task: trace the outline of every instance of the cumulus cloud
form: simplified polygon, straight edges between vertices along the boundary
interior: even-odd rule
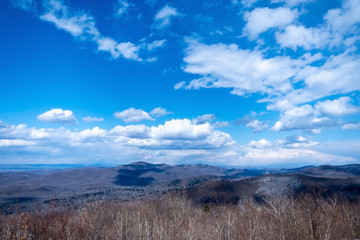
[[[300,107],[298,107],[288,110],[280,116],[280,120],[276,122],[274,126],[271,129],[275,131],[303,130],[313,130],[337,126],[341,124],[340,122],[334,120],[327,117],[322,117],[318,116],[318,112],[310,105],[307,104]]]
[[[126,143],[132,146],[136,146],[141,148],[158,149],[178,149],[217,148],[233,145],[235,143],[228,134],[214,129],[209,123],[199,124],[200,125],[193,124],[191,120],[187,119],[174,119],[170,121],[166,121],[165,124],[152,127],[140,126],[128,126],[124,127],[118,126],[109,132],[119,136],[133,136]]]
[[[279,145],[281,145],[284,147],[296,148],[305,147],[311,147],[315,146],[319,144],[319,142],[312,141],[310,137],[306,136],[298,135],[290,135],[285,138],[285,140],[278,140],[275,142]]]
[[[117,126],[110,130],[109,133],[113,136],[122,136],[130,138],[132,138],[146,139],[150,138],[150,129],[148,126],[144,125],[129,125],[127,126]]]
[[[172,7],[168,5],[165,5],[162,9],[158,11],[154,18],[154,24],[153,26],[158,29],[161,29],[167,27],[171,24],[171,20],[174,18],[179,16],[180,15],[177,10],[177,9]]]
[[[310,27],[308,28],[302,25],[297,26],[293,25],[287,26],[283,32],[276,33],[276,41],[283,47],[289,47],[295,50],[298,47],[302,47],[307,50],[318,48],[331,47],[338,46],[343,44],[348,47],[352,45],[359,40],[358,36],[360,19],[358,12],[360,11],[360,0],[348,0],[344,1],[341,8],[331,9],[328,11],[324,17],[324,23],[316,27]]]
[[[83,142],[88,143],[105,142],[103,141],[107,140],[107,130],[99,128],[100,127],[95,127],[92,129],[86,129],[82,131],[78,132],[73,132],[69,133],[68,138],[68,142],[69,140],[70,144],[75,144],[75,145]]]
[[[282,166],[300,166],[312,164],[318,165],[321,164],[339,164],[356,163],[357,161],[355,158],[328,153],[317,150],[314,146],[318,146],[318,142],[313,142],[310,138],[297,135],[287,137],[285,140],[268,141],[265,138],[258,141],[251,141],[248,145],[241,147],[241,150],[238,154],[238,161],[234,160],[234,164],[249,166],[275,166],[273,165]]]
[[[130,108],[119,112],[115,112],[114,115],[115,117],[124,121],[125,122],[139,122],[145,120],[151,120],[151,121],[155,120],[149,114],[141,109]]]
[[[355,146],[359,146],[357,142],[349,142],[345,145],[326,143],[325,145],[314,141],[308,136],[294,135],[279,140],[271,141],[264,139],[253,141],[245,145],[237,145],[228,134],[214,129],[210,123],[195,124],[189,119],[174,119],[156,126],[136,125],[116,126],[109,130],[96,127],[79,131],[71,131],[63,127],[55,129],[49,128],[31,128],[24,124],[12,125],[0,122],[0,153],[7,156],[7,162],[25,163],[30,161],[42,163],[105,163],[120,164],[135,159],[153,162],[162,162],[174,164],[198,161],[207,163],[247,167],[286,166],[301,166],[307,164],[341,164],[357,162],[356,158],[360,153]],[[22,152],[21,159],[18,158],[17,152]]]
[[[192,39],[189,43],[189,47],[185,50],[186,56],[184,59],[185,64],[184,71],[189,73],[201,75],[201,77],[193,80],[188,84],[182,83],[176,86],[177,89],[182,87],[188,89],[211,88],[233,88],[232,93],[238,95],[245,95],[258,92],[274,95],[292,90],[292,86],[289,79],[295,75],[300,65],[305,64],[300,61],[293,61],[287,57],[280,56],[266,59],[260,51],[253,51],[240,49],[237,45],[233,44],[229,45],[221,44],[206,45]]]
[[[254,132],[261,132],[267,129],[268,128],[268,124],[266,122],[262,121],[260,121],[255,119],[251,121],[246,124],[246,127],[252,128]]]
[[[84,117],[83,116],[82,121],[87,122],[101,122],[105,120],[102,118],[87,116],[88,117]]]
[[[344,0],[341,8],[332,9],[328,11],[324,18],[326,21],[327,26],[330,30],[332,34],[332,45],[337,45],[341,44],[344,37],[350,37],[358,34],[360,19],[359,13],[360,9],[360,0]]]
[[[293,48],[295,51],[298,47],[302,47],[307,50],[317,48],[323,48],[327,46],[330,40],[331,36],[329,32],[324,29],[318,28],[306,28],[303,26],[290,25],[285,28],[284,32],[276,32],[276,40],[280,45],[282,47],[286,47]]]
[[[315,106],[315,108],[323,114],[340,116],[342,115],[356,113],[359,111],[359,108],[355,106],[350,104],[351,98],[349,97],[343,97],[333,100],[319,101]]]
[[[294,77],[296,81],[301,81],[304,83],[304,87],[292,91],[288,93],[281,99],[277,99],[277,101],[285,100],[290,102],[293,105],[295,105],[312,101],[325,97],[337,94],[346,94],[360,89],[360,82],[356,80],[360,78],[360,73],[358,70],[360,67],[360,56],[351,54],[347,52],[343,53],[344,54],[330,56],[325,62],[325,63],[319,66],[314,66],[308,65],[302,68]]]
[[[174,113],[170,111],[167,111],[165,108],[159,107],[158,108],[154,108],[150,113],[150,115],[157,117],[160,117],[172,114]]]
[[[346,94],[360,89],[360,82],[356,80],[360,78],[360,56],[355,55],[348,51],[338,55],[332,55],[325,60],[321,54],[312,55],[307,53],[297,59],[293,59],[283,56],[265,57],[261,51],[253,50],[254,51],[240,49],[237,45],[214,44],[210,45],[200,43],[196,40],[189,40],[189,45],[185,52],[186,55],[184,59],[185,64],[184,71],[193,74],[199,75],[199,78],[193,79],[190,83],[182,82],[175,85],[175,89],[226,88],[232,88],[231,94],[246,96],[257,92],[268,96],[258,101],[260,102],[266,102],[268,110],[274,110],[285,111],[299,105],[336,94]],[[302,87],[294,87],[295,83]]]
[[[287,8],[279,7],[281,8],[277,8],[271,9],[273,8],[264,7],[266,8],[256,8],[250,12],[245,13],[244,18],[247,23],[246,24],[243,30],[243,35],[248,36],[249,39],[252,40],[256,39],[258,35],[262,33],[267,31],[272,28],[281,28],[286,26],[290,24],[296,20],[298,16],[298,11]]]
[[[112,39],[107,37],[101,37],[96,40],[98,45],[98,49],[99,51],[103,51],[110,52],[113,58],[116,59],[120,56],[124,57],[124,58],[138,61],[142,61],[142,60],[138,55],[138,51],[139,53],[140,46],[137,46],[130,42],[125,42],[119,43]]]
[[[52,109],[48,111],[37,116],[37,119],[44,122],[51,123],[68,124],[73,125],[78,123],[78,122],[72,111],[68,110],[58,109]]]
[[[136,125],[116,126],[108,131],[97,127],[80,131],[71,131],[62,127],[57,129],[45,128],[30,128],[24,124],[16,125],[2,124],[0,130],[0,153],[7,153],[11,155],[11,149],[16,147],[19,151],[23,152],[24,158],[35,156],[50,157],[45,161],[59,161],[71,156],[74,161],[80,162],[86,159],[105,161],[125,161],[128,159],[135,159],[149,160],[149,156],[159,156],[160,151],[166,156],[178,155],[179,156],[185,152],[198,151],[195,149],[202,149],[203,152],[216,150],[222,151],[222,149],[235,144],[235,143],[228,134],[214,129],[209,123],[195,125],[188,119],[173,119],[157,126]],[[17,152],[13,152],[15,156]]]

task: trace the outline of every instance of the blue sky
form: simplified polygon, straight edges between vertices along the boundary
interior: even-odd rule
[[[162,162],[170,164],[191,163],[204,163],[223,166],[250,167],[289,167],[307,165],[360,163],[360,50],[360,0],[329,1],[321,0],[228,0],[216,1],[108,0],[104,1],[56,0],[6,0],[0,2],[0,163],[93,164],[116,165],[135,161]]]

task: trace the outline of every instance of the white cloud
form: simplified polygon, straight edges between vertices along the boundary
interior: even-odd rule
[[[88,36],[91,37],[96,37],[100,35],[99,32],[95,26],[95,22],[93,17],[89,16],[86,14],[78,14],[80,13],[71,14],[69,9],[60,1],[55,0],[51,0],[46,2],[45,7],[46,5],[46,12],[40,16],[40,19],[49,22],[53,23],[59,29],[67,31],[75,37],[80,37],[81,35],[84,37]]]
[[[329,32],[324,29],[320,28],[306,28],[303,26],[288,25],[285,29],[285,31],[281,33],[277,32],[276,35],[276,41],[283,47],[287,47],[292,48],[295,50],[299,47],[303,47],[304,49],[309,50],[315,48],[323,48],[327,46],[330,41],[331,36]]]
[[[166,39],[161,39],[163,40],[156,40],[151,43],[147,44],[147,47],[149,51],[152,51],[157,48],[164,47],[167,41]]]
[[[140,61],[142,61],[143,60],[139,58],[138,53],[140,47],[133,44],[134,43],[127,42],[123,42],[118,44],[117,44],[116,48],[115,48],[119,54],[123,56],[124,58],[129,59]]]
[[[20,7],[24,9],[31,3],[33,5],[41,5],[38,10],[31,9],[34,13],[43,12],[39,18],[44,21],[54,24],[58,29],[63,30],[69,33],[74,37],[82,41],[91,41],[96,43],[99,51],[105,51],[110,53],[114,59],[120,58],[120,56],[130,60],[143,61],[139,54],[140,47],[130,42],[118,42],[112,38],[104,36],[102,36],[96,26],[95,20],[91,15],[78,11],[74,11],[59,0],[47,0],[42,2],[36,1],[36,4],[31,1],[21,1],[16,6]],[[119,0],[117,14],[118,16],[125,13],[126,9],[131,6],[127,1]]]
[[[135,138],[146,139],[150,138],[150,129],[148,126],[144,125],[129,125],[127,126],[117,126],[110,130],[109,133],[114,136],[122,136],[130,138]]]
[[[185,85],[185,81],[180,81],[182,82],[179,82],[174,85],[174,89],[176,90],[180,89]]]
[[[170,121],[166,121],[164,125],[160,125],[152,127],[148,127],[144,125],[117,126],[108,132],[113,136],[117,136],[117,140],[124,141],[124,137],[128,138],[126,144],[143,148],[168,149],[183,149],[206,148],[216,148],[233,145],[234,142],[229,135],[223,132],[215,130],[213,128],[209,123],[197,124],[192,123],[189,119],[174,119]]]
[[[360,129],[360,123],[347,123],[343,125],[342,128],[342,129],[347,130],[356,130]]]
[[[87,116],[88,117],[84,117],[83,116],[82,121],[87,122],[101,122],[105,120],[102,118]]]
[[[199,125],[193,124],[191,120],[185,119],[174,119],[170,121],[166,121],[164,125],[160,125],[152,128],[152,135],[157,139],[199,139],[204,138],[210,135],[212,131],[212,129],[209,123],[197,124]]]
[[[349,36],[357,35],[359,28],[358,23],[360,23],[360,18],[359,14],[360,8],[360,0],[344,0],[342,6],[342,8],[332,9],[328,11],[324,18],[326,21],[327,26],[330,30],[333,36],[332,45],[337,45],[342,44],[344,37]]]
[[[0,139],[0,148],[3,147],[19,147],[32,146],[36,145],[36,142],[27,140],[15,139]]]
[[[172,19],[179,16],[180,15],[177,10],[177,9],[172,7],[168,5],[166,5],[155,15],[154,20],[154,27],[158,29],[161,29],[170,25],[171,23],[171,19]]]
[[[175,85],[175,89],[183,88],[188,89],[213,88],[232,88],[232,94],[247,96],[254,93],[260,93],[266,96],[258,102],[266,102],[268,110],[276,110],[285,111],[305,103],[337,94],[346,94],[360,89],[360,73],[358,70],[360,67],[360,56],[348,51],[338,55],[333,55],[324,59],[321,54],[312,55],[307,53],[297,59],[293,59],[283,56],[276,56],[269,58],[264,57],[262,52],[255,50],[243,50],[234,44],[227,45],[223,44],[216,44],[208,45],[200,43],[195,40],[189,40],[189,45],[185,52],[184,63],[185,61],[184,71],[192,74],[196,74],[200,76],[189,83],[181,82]],[[295,90],[294,84],[298,85]]]
[[[315,106],[315,108],[323,114],[340,116],[342,115],[356,113],[359,111],[359,108],[350,104],[351,98],[349,97],[343,97],[333,100],[329,100],[318,102]]]
[[[267,31],[272,28],[284,27],[290,24],[295,21],[298,16],[298,10],[292,10],[288,8],[281,8],[283,7],[273,9],[265,7],[266,8],[256,8],[250,12],[245,13],[244,18],[247,23],[246,24],[243,30],[243,35],[248,36],[249,39],[252,40],[256,39],[258,35],[262,33]]]
[[[232,93],[238,95],[245,95],[258,92],[275,95],[292,90],[292,86],[289,79],[295,75],[299,67],[304,63],[300,61],[293,61],[289,58],[280,56],[266,59],[260,51],[252,51],[239,49],[237,45],[233,44],[229,45],[221,44],[206,45],[193,40],[189,42],[189,47],[185,50],[186,56],[184,59],[185,64],[184,71],[189,73],[202,75],[201,77],[193,80],[187,85],[181,82],[174,86],[177,89],[183,87],[187,89],[212,88],[233,88]]]
[[[195,124],[199,124],[208,123],[214,121],[216,118],[214,114],[206,114],[199,116],[191,121]]]
[[[57,129],[44,129],[30,128],[23,124],[17,125],[1,124],[0,133],[0,154],[6,153],[6,161],[10,161],[11,157],[16,158],[16,154],[20,151],[23,159],[29,159],[36,158],[36,161],[55,162],[70,161],[75,162],[92,161],[93,163],[97,161],[117,163],[133,159],[140,159],[148,161],[155,160],[159,155],[171,157],[183,155],[192,155],[188,152],[204,152],[221,151],[226,147],[234,145],[235,143],[228,134],[214,129],[210,124],[195,125],[188,119],[174,119],[164,123],[166,124],[151,127],[143,125],[137,125],[117,126],[109,131],[96,127],[79,131],[71,131],[62,127]],[[17,151],[11,150],[16,147]]]
[[[292,135],[285,138],[287,139],[284,140],[278,140],[277,143],[283,145],[283,147],[298,148],[311,147],[316,146],[320,143],[311,140],[310,137],[299,135]]]
[[[48,111],[37,116],[37,119],[44,122],[51,123],[68,124],[73,125],[78,123],[78,122],[72,111],[68,110],[58,109],[52,109]]]
[[[253,128],[253,131],[256,132],[261,132],[267,129],[268,128],[268,124],[267,123],[263,121],[259,121],[255,119],[251,121],[246,124],[246,127]]]
[[[2,159],[3,163],[26,163],[30,162],[43,163],[106,163],[119,164],[133,161],[135,159],[153,162],[163,162],[171,164],[201,162],[215,164],[251,167],[262,167],[278,165],[285,166],[301,166],[307,164],[341,164],[358,162],[355,158],[360,154],[357,147],[359,142],[349,142],[339,148],[339,144],[333,144],[333,148],[327,146],[331,143],[323,145],[313,141],[309,137],[298,135],[290,136],[283,140],[270,141],[265,139],[254,141],[242,146],[236,144],[227,133],[216,130],[208,123],[196,125],[189,119],[174,119],[161,125],[151,127],[144,125],[137,125],[117,126],[108,131],[97,127],[80,131],[71,131],[62,127],[55,129],[45,129],[29,128],[25,124],[11,125],[0,122],[0,153],[7,158]],[[18,152],[22,153],[19,159]]]
[[[295,49],[298,47],[302,47],[307,50],[317,48],[321,48],[338,46],[343,44],[347,47],[353,46],[355,42],[359,40],[359,35],[358,37],[360,19],[359,15],[360,7],[360,0],[345,0],[343,3],[341,8],[332,9],[328,11],[324,17],[324,22],[317,27],[313,27],[307,28],[301,25],[299,26],[292,25],[287,27],[284,32],[276,33],[276,41],[283,47],[289,47]]]
[[[97,39],[98,49],[100,51],[105,51],[110,52],[113,58],[116,59],[120,56],[124,57],[124,58],[138,61],[142,61],[142,59],[138,57],[138,53],[141,46],[137,46],[132,43],[128,42],[118,43],[112,39],[107,37],[102,37]]]
[[[346,94],[360,89],[360,73],[358,70],[360,67],[360,56],[351,54],[347,52],[336,56],[330,56],[323,65],[317,66],[311,66],[309,65],[300,70],[295,76],[295,80],[304,82],[304,87],[294,90],[285,95],[281,100],[285,99],[293,104],[299,104],[309,102],[318,99],[336,94]]]
[[[115,117],[124,121],[125,122],[139,122],[145,120],[149,120],[153,121],[154,119],[146,112],[141,109],[130,108],[120,112],[115,112],[114,115]]]
[[[156,108],[154,108],[150,113],[150,115],[157,117],[160,117],[168,115],[173,114],[173,112],[168,111],[164,108],[160,107]]]
[[[265,139],[262,139],[258,141],[251,141],[248,145],[240,147],[240,152],[238,152],[238,157],[233,159],[233,165],[256,166],[273,166],[275,165],[284,167],[285,166],[291,167],[298,166],[302,166],[312,164],[318,165],[325,164],[340,164],[355,163],[357,162],[356,158],[323,152],[315,149],[315,145],[317,147],[318,143],[312,141],[307,137],[295,135],[289,137],[284,140],[269,141]]]
[[[336,126],[340,125],[340,122],[331,119],[327,117],[319,117],[317,111],[310,105],[307,104],[300,107],[298,107],[288,110],[283,114],[281,116],[280,120],[276,122],[274,126],[271,129],[275,131],[303,130],[307,130],[318,129]]]
[[[287,148],[270,148],[262,149],[252,148],[248,148],[246,153],[238,159],[239,165],[252,166],[275,166],[273,165],[282,166],[289,166],[293,167],[298,166],[310,165],[317,164],[315,165],[328,164],[344,164],[355,163],[358,161],[351,157],[346,157],[330,154],[324,153],[309,149]]]
[[[228,134],[214,129],[209,123],[199,124],[197,125],[192,123],[192,121],[188,119],[174,119],[170,121],[166,121],[164,125],[159,125],[156,127],[150,127],[150,138],[146,139],[132,139],[131,144],[141,147],[150,148],[170,148],[179,149],[185,148],[189,149],[198,148],[218,148],[228,146],[235,144],[235,143]]]
[[[253,148],[260,149],[267,148],[273,146],[273,143],[265,139],[262,139],[258,141],[253,140],[247,145]]]
[[[214,128],[220,128],[227,127],[231,126],[229,122],[225,121],[216,121],[215,122],[216,118],[215,114],[203,114],[205,115],[201,115],[193,119],[192,118],[192,123],[196,125],[208,123]]]

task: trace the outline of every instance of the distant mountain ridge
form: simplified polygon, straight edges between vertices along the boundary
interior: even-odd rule
[[[333,191],[341,190],[341,184],[350,184],[356,191],[360,178],[360,164],[337,166],[326,165],[320,166],[308,166],[292,169],[231,169],[201,164],[186,164],[178,165],[154,164],[143,162],[135,162],[115,167],[82,167],[58,169],[49,169],[22,171],[6,171],[0,172],[0,207],[20,202],[25,204],[46,202],[56,200],[66,202],[70,200],[75,201],[86,201],[93,198],[129,200],[138,198],[155,197],[172,189],[188,189],[191,197],[198,200],[206,198],[206,194],[215,195],[227,189],[235,189],[232,194],[237,198],[242,196],[269,195],[277,193],[294,193],[311,185],[320,187],[325,186]],[[197,192],[196,187],[208,189],[206,193]],[[212,188],[213,185],[218,187]]]

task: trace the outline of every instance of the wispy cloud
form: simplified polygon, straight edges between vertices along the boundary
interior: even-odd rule
[[[160,117],[172,114],[174,114],[173,112],[169,111],[168,112],[165,108],[159,107],[158,108],[154,108],[150,113],[152,116],[156,117]]]
[[[166,39],[161,39],[163,40],[156,40],[151,43],[146,44],[147,49],[150,51],[154,50],[158,48],[164,47],[165,46],[167,41]]]
[[[101,122],[105,120],[102,118],[87,116],[88,117],[84,117],[83,116],[82,121],[87,122]]]
[[[132,8],[132,4],[131,4],[126,0],[118,0],[116,4],[114,6],[114,15],[117,19],[118,18],[124,15],[125,15],[130,8],[131,6]]]
[[[266,122],[262,121],[260,121],[255,119],[251,121],[246,124],[246,127],[252,128],[254,132],[261,132],[267,129],[268,128],[268,124]]]
[[[216,119],[215,114],[206,114],[199,116],[192,120],[193,123],[195,124],[199,124],[208,123],[214,121]]]
[[[62,0],[47,0],[43,1],[31,0],[22,0],[20,1],[15,1],[15,6],[19,7],[23,9],[35,12],[43,12],[38,16],[42,20],[54,24],[59,29],[67,32],[77,39],[83,41],[89,41],[95,43],[99,51],[109,52],[114,59],[122,57],[126,59],[138,61],[144,61],[144,59],[139,56],[139,52],[142,46],[129,42],[119,42],[112,38],[102,35],[96,26],[96,23],[94,17],[87,13],[69,8]],[[122,4],[122,8],[117,10],[125,12],[130,5],[125,1],[119,0],[118,4]],[[29,6],[37,6],[37,9],[31,8]],[[149,50],[145,48],[142,48],[144,50]]]
[[[161,29],[167,27],[171,25],[171,20],[174,18],[179,16],[181,14],[179,14],[177,9],[172,7],[168,5],[165,5],[162,9],[158,11],[154,18],[154,21],[153,26],[158,29]]]

